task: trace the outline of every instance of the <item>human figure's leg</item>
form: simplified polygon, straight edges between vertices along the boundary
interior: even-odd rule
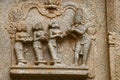
[[[26,64],[24,63],[28,63],[27,62],[24,57],[23,45],[22,42],[16,42],[15,45],[15,50],[18,62],[18,66],[20,63]]]
[[[39,61],[43,60],[43,56],[42,49],[38,47],[34,47],[34,49],[36,56],[37,60]]]
[[[81,50],[81,46],[80,42],[77,42],[75,49],[75,64],[78,64],[79,56],[79,54]]]
[[[88,57],[89,51],[91,44],[90,40],[89,42],[88,42],[83,45],[83,64],[85,67]]]
[[[46,62],[43,57],[43,52],[41,42],[38,42],[37,40],[37,45],[35,41],[33,44],[35,46],[33,46],[36,56],[37,59],[36,63],[38,64],[42,63],[43,64],[47,63]]]
[[[56,48],[56,46],[55,46],[50,43],[48,44],[49,46],[49,48],[51,55],[53,59],[54,60],[58,60]]]

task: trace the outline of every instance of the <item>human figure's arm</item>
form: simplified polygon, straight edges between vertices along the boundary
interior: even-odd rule
[[[15,38],[16,36],[16,41],[19,41],[20,39],[19,34],[17,32],[16,34]]]
[[[43,31],[43,39],[46,40],[47,40],[47,32]]]
[[[25,37],[21,36],[24,35],[20,33],[16,33],[16,40],[19,41],[25,41]]]
[[[33,36],[34,40],[35,41],[39,40],[39,37],[37,37],[37,33],[35,31]]]
[[[86,32],[87,28],[87,26],[83,26],[79,25],[76,27],[83,27],[81,29],[77,28],[74,27],[72,31],[74,31],[82,35]]]
[[[47,33],[45,31],[41,31],[41,33],[39,37],[40,40],[47,40],[46,35],[47,37]]]
[[[54,35],[52,30],[50,28],[50,38],[56,38],[57,37],[56,34]]]

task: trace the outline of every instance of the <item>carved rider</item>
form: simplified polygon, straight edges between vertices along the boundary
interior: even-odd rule
[[[33,34],[34,39],[33,46],[37,59],[37,64],[40,65],[44,65],[46,62],[43,57],[42,43],[43,43],[47,40],[46,37],[46,33],[47,32],[43,31],[43,27],[42,23],[37,23],[33,28],[33,32],[34,36]]]
[[[61,62],[58,57],[58,53],[57,48],[58,50],[57,44],[57,40],[58,38],[62,38],[63,36],[58,24],[59,23],[53,22],[50,24],[50,30],[49,28],[50,34],[50,39],[48,43],[49,48],[52,58],[54,62],[54,65],[59,65]]]
[[[27,63],[26,59],[24,57],[24,43],[29,42],[27,41],[32,41],[32,37],[31,39],[27,31],[26,26],[23,22],[21,23],[17,26],[17,31],[15,37],[15,42],[16,40],[15,45],[15,50],[18,62],[18,65],[23,65]]]

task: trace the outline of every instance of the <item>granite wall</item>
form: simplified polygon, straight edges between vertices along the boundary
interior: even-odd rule
[[[95,20],[94,25],[96,29],[96,34],[94,35],[96,39],[93,42],[88,63],[91,68],[90,69],[90,75],[88,75],[92,78],[87,80],[118,80],[119,80],[120,76],[120,71],[119,66],[120,68],[120,62],[119,58],[120,58],[119,50],[120,50],[119,46],[120,42],[119,37],[120,29],[119,24],[120,26],[119,17],[119,8],[120,4],[119,0],[79,0],[79,2],[85,5],[91,9],[93,11],[94,11]],[[0,80],[13,80],[10,78],[10,74],[11,58],[12,57],[11,54],[12,50],[11,49],[12,47],[10,37],[8,31],[4,28],[9,25],[8,15],[9,11],[13,5],[18,1],[16,0],[0,0]],[[118,35],[115,39],[116,47],[113,47],[113,46],[109,48],[108,41],[109,36],[108,32],[114,32]],[[73,0],[76,2],[78,2],[78,0]],[[58,79],[56,78],[55,78],[56,80]],[[67,77],[66,80],[68,80]],[[70,79],[73,80],[75,79]],[[116,49],[117,47],[117,51]],[[28,80],[27,78],[26,80]],[[111,79],[110,78],[111,76]]]

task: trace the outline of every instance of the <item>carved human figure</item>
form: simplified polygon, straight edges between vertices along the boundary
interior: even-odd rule
[[[79,37],[77,44],[76,42],[75,53],[75,64],[78,64],[78,61],[81,54],[83,57],[83,62],[82,67],[85,67],[86,65],[87,60],[90,47],[91,43],[91,40],[89,36],[86,32],[86,29],[87,29],[86,26],[82,26],[84,27],[86,27],[82,29],[84,30],[80,30],[79,27],[83,27],[79,25],[76,27],[77,28],[72,30],[76,32],[81,35],[78,36],[78,39]]]
[[[57,40],[58,38],[62,38],[63,37],[62,32],[59,27],[58,23],[54,22],[53,21],[50,25],[50,30],[49,28],[50,35],[50,39],[48,43],[49,49],[54,63],[54,65],[57,65],[61,63],[61,62],[58,57],[58,52],[57,48],[58,50],[57,44]]]
[[[89,26],[86,24],[82,22],[84,22],[83,19],[83,15],[82,17],[81,13],[82,15],[81,10],[79,7],[78,9],[75,16],[75,25],[71,28],[70,32],[75,35],[77,35],[75,36],[79,39],[78,40],[75,47],[75,65],[78,65],[78,62],[81,55],[83,57],[82,60],[83,58],[82,62],[83,60],[81,67],[87,67],[86,64],[87,60],[90,47],[91,43],[91,39],[89,35],[86,33],[88,32],[86,32]]]
[[[33,28],[33,32],[34,36],[33,34],[34,39],[33,46],[37,59],[37,64],[40,65],[44,65],[46,62],[43,57],[42,43],[43,43],[47,40],[46,37],[46,33],[43,29],[43,27],[42,23],[37,23]]]
[[[29,35],[27,31],[26,26],[24,23],[20,23],[17,27],[17,31],[15,35],[15,42],[16,40],[15,45],[15,50],[18,62],[17,64],[20,65],[25,65],[27,62],[24,56],[24,43],[29,42],[27,41],[32,41],[32,39]]]

